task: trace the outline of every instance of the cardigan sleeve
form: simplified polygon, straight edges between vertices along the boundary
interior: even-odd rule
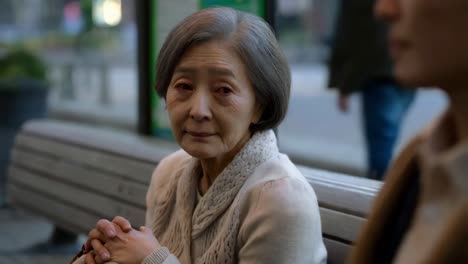
[[[239,264],[267,263],[273,264],[288,263],[325,263],[327,255],[325,247],[323,243],[318,205],[314,191],[308,184],[297,179],[284,178],[268,182],[261,187],[257,187],[248,198],[247,204],[249,204],[245,218],[241,225],[240,234]]]
[[[173,255],[170,252],[167,247],[163,247],[156,250],[144,259],[144,260],[142,264],[180,264],[179,260]]]

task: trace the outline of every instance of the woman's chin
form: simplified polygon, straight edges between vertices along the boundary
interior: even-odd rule
[[[395,72],[395,77],[398,82],[402,85],[409,88],[415,88],[420,87],[431,86],[430,81],[422,74],[417,73],[419,72],[408,70],[398,70],[398,68]]]
[[[212,158],[213,156],[213,154],[209,151],[205,149],[198,147],[188,146],[190,147],[185,147],[183,146],[184,151],[190,155],[191,156],[198,159],[205,159]]]

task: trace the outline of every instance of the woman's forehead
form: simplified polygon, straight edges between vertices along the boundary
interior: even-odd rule
[[[175,68],[174,73],[196,73],[201,70],[207,71],[211,74],[217,75],[234,76],[239,74],[243,71],[245,66],[243,62],[237,54],[231,47],[231,46],[223,42],[213,41],[193,46],[188,49],[183,55]]]

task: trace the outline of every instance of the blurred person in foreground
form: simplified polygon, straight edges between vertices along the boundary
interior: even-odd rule
[[[468,64],[468,0],[379,0],[375,7],[376,15],[390,24],[389,40],[391,53],[395,63],[395,77],[405,85],[416,87],[439,87],[449,98],[449,108],[429,127],[416,136],[398,156],[388,172],[385,183],[375,202],[367,223],[352,255],[350,263],[468,263]]]
[[[382,180],[392,158],[402,122],[415,96],[415,89],[406,89],[393,77],[391,60],[387,47],[386,36],[387,28],[385,24],[377,20],[373,14],[373,6],[377,0],[342,0],[339,10],[329,67],[329,87],[338,91],[337,105],[341,111],[347,112],[349,107],[349,98],[352,93],[359,93],[361,97],[361,112],[367,156],[367,170],[366,177],[373,179]]]
[[[169,34],[158,56],[156,90],[160,97],[165,98],[174,137],[182,149],[163,159],[154,171],[147,195],[146,227],[134,230],[128,220],[118,217],[112,222],[101,219],[90,233],[84,251],[91,251],[81,257],[74,263],[89,263],[110,261],[121,264],[138,263],[325,263],[327,254],[323,243],[318,205],[314,191],[300,172],[286,155],[279,153],[273,128],[279,125],[287,112],[290,89],[290,73],[288,64],[269,26],[258,17],[228,8],[210,8],[195,13],[184,20]]]

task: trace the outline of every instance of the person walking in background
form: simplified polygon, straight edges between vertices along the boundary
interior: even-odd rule
[[[362,116],[367,155],[367,177],[381,180],[392,158],[392,154],[396,144],[402,121],[415,96],[415,89],[404,89],[392,78],[392,63],[387,50],[386,37],[386,26],[378,21],[373,14],[373,6],[376,0],[344,0],[340,6],[329,66],[329,88],[338,90],[338,108],[345,113],[349,107],[349,96],[356,91],[362,94]]]

